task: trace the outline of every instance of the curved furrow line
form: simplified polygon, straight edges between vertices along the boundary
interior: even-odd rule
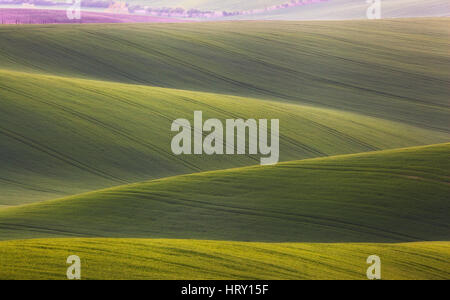
[[[57,190],[34,186],[29,184],[27,184],[20,182],[15,181],[10,179],[2,178],[0,176],[0,181],[2,181],[6,183],[18,186],[32,190],[37,191],[49,193],[57,193],[62,195],[66,194],[65,192]]]
[[[185,166],[195,172],[201,171],[201,169],[187,161],[172,153],[167,151],[156,145],[143,142],[142,140],[134,136],[129,132],[126,131],[122,128],[118,128],[100,121],[96,119],[80,113],[74,110],[69,109],[61,106],[62,109],[70,111],[74,114],[78,114],[96,122],[99,122],[102,127],[118,134],[136,143],[149,149],[154,151],[163,157],[167,157],[168,154],[172,158],[177,160]],[[101,91],[87,88],[83,87],[84,90],[87,90],[95,94],[101,95],[109,99],[111,99],[137,107],[146,109],[148,113],[158,116],[170,121],[172,119],[156,111],[152,110],[148,110],[148,108],[144,106],[132,101],[128,101],[123,98],[117,97],[113,95],[107,95]]]
[[[48,155],[72,166],[87,172],[104,178],[110,180],[123,184],[124,183],[128,183],[127,181],[94,168],[83,163],[75,159],[46,146],[41,144],[36,141],[9,130],[0,127],[0,132],[6,136],[24,144],[32,148],[42,152]]]
[[[327,156],[326,154],[313,147],[307,145],[288,137],[285,135],[280,133],[279,136],[280,141],[283,141],[296,147],[308,153],[310,153],[316,156]],[[182,99],[188,102],[196,104],[205,106],[214,111],[216,111],[224,115],[225,116],[230,116],[236,119],[241,119],[242,117],[226,110],[221,109],[212,105],[190,98],[184,97],[182,97]],[[261,106],[263,106],[263,103],[261,103]],[[257,159],[254,160],[258,161]]]
[[[330,134],[338,137],[344,140],[347,140],[356,144],[364,148],[368,151],[373,151],[382,150],[377,147],[362,141],[357,138],[345,133],[338,130],[322,124],[318,122],[312,120],[304,116],[295,115],[288,111],[285,111],[280,109],[273,105],[271,105],[271,108],[280,112],[282,112],[290,116],[295,119],[296,118],[300,118],[307,121],[308,122],[313,125],[325,132],[329,132]],[[324,153],[320,153],[324,156],[328,156],[328,155]]]
[[[163,157],[167,157],[168,152],[152,144],[146,143],[137,138],[134,137],[130,134],[125,132],[121,129],[116,128],[112,125],[108,124],[89,116],[74,110],[58,104],[41,100],[31,95],[24,92],[11,89],[7,89],[12,92],[26,97],[34,101],[40,102],[53,107],[59,109],[86,121],[88,121],[110,131],[117,135],[121,136],[138,144],[154,151]],[[186,161],[179,158],[172,154],[171,157],[175,158],[181,162],[187,167],[192,170],[197,171],[201,169]],[[122,182],[127,183],[127,181],[120,179]],[[116,176],[108,175],[114,177]]]
[[[348,168],[336,166],[336,168],[322,167],[312,167],[296,166],[292,168],[298,169],[302,169],[323,171],[350,172],[366,172],[368,171],[372,173],[382,174],[392,176],[399,176],[410,179],[424,180],[427,181],[441,184],[450,185],[450,181],[442,181],[434,179],[414,176],[417,174],[411,175],[412,174],[396,173],[391,171],[395,169],[380,170],[367,168]],[[420,174],[426,174],[426,173],[418,171],[413,171]],[[405,172],[410,170],[404,169]]]
[[[341,220],[320,216],[308,215],[286,212],[287,211],[266,210],[258,208],[248,208],[215,203],[197,200],[185,199],[178,197],[175,199],[170,196],[153,192],[149,194],[133,192],[132,195],[140,194],[153,201],[158,201],[175,205],[183,205],[189,207],[212,210],[213,211],[223,211],[228,213],[248,215],[278,219],[283,220],[287,220],[298,223],[300,219],[304,219],[303,224],[312,224],[333,229],[339,228],[345,230],[356,232],[362,232],[371,235],[381,237],[386,237],[388,234],[390,238],[400,238],[405,241],[418,240],[420,239],[417,237],[397,232],[360,224],[348,222]],[[159,197],[157,198],[149,198],[150,194]],[[201,204],[196,206],[192,203]],[[121,192],[122,194],[126,194],[126,192]]]
[[[40,232],[56,234],[60,234],[72,236],[83,237],[96,237],[96,235],[93,235],[85,232],[83,233],[72,231],[63,230],[52,228],[47,228],[39,226],[32,225],[5,223],[0,223],[0,232],[5,229],[9,230],[20,231],[27,230],[35,232]]]
[[[52,47],[56,49],[61,49],[65,56],[69,53],[74,53],[73,57],[77,57],[86,62],[92,61],[101,66],[103,66],[111,70],[113,74],[119,74],[126,78],[130,80],[138,83],[142,82],[142,78],[136,77],[130,72],[126,72],[122,69],[120,69],[111,64],[106,63],[102,60],[98,59],[94,56],[92,56],[80,51],[77,51],[73,48],[65,47],[60,43],[50,40],[52,39],[47,39],[45,42]],[[147,81],[144,83],[153,84]]]
[[[282,99],[293,100],[299,100],[296,98],[292,97],[269,90],[247,83],[241,82],[209,70],[202,68],[197,65],[191,64],[186,61],[179,59],[168,54],[154,49],[145,48],[138,44],[122,39],[118,37],[113,37],[107,34],[103,33],[95,32],[97,33],[90,33],[96,36],[103,36],[108,39],[115,41],[147,53],[154,53],[158,55],[156,56],[164,57],[178,64],[200,72],[208,76],[213,77],[220,80],[236,86],[243,87],[247,89],[251,90],[270,96],[275,96]]]

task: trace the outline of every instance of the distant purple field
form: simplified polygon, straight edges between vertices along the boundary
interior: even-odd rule
[[[82,12],[80,20],[69,20],[65,10],[28,9],[24,9],[0,8],[0,24],[48,24],[93,23],[171,23],[186,22],[188,21],[166,17],[145,16],[121,14],[116,14],[97,12]]]

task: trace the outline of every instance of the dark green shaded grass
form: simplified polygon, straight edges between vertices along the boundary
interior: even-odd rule
[[[448,196],[450,191],[449,160],[450,144],[439,145],[284,163],[269,167],[253,167],[180,176],[114,188],[53,201],[0,210],[0,239],[15,239],[45,237],[122,237],[200,239],[279,242],[393,242],[446,240],[450,238],[449,209]]]

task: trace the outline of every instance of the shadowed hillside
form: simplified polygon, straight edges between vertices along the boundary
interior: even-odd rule
[[[124,186],[62,199],[0,210],[0,239],[52,237],[128,237],[202,239],[246,241],[293,242],[389,242],[449,240],[450,236],[449,195],[450,144],[439,145],[346,156],[342,156],[285,163],[269,167],[253,167],[181,176]]]
[[[448,19],[419,20],[415,19],[373,22],[358,21],[338,22],[260,22],[248,23],[234,22],[193,24],[103,25],[84,25],[16,27],[10,26],[0,28],[0,68],[21,71],[61,75],[199,91],[248,96],[264,99],[279,100],[346,110],[448,132],[450,71],[447,67],[450,63],[448,47]]]
[[[260,156],[240,155],[236,156],[224,155],[207,156],[191,155],[176,156],[171,153],[171,139],[176,133],[171,132],[171,123],[178,118],[193,119],[193,111],[202,110],[205,118],[218,118],[222,120],[229,118],[280,119],[281,127],[280,145],[282,161],[442,142],[450,140],[448,134],[340,111],[220,95],[84,80],[0,71],[0,150],[0,205],[12,205],[62,197],[92,190],[168,176],[217,169],[259,164]]]

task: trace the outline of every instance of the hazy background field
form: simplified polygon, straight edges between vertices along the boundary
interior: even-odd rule
[[[338,20],[367,19],[367,10],[369,5],[366,1],[356,0],[330,0],[327,1],[296,7],[270,11],[246,16],[232,17],[230,18],[246,19],[250,20],[254,19],[265,20]],[[432,0],[428,1],[414,0],[381,0],[381,18],[400,18],[423,17],[446,17],[450,16],[450,5],[448,1],[442,0]]]
[[[370,4],[363,0],[250,0],[246,1],[232,0],[223,1],[211,0],[200,1],[190,0],[166,0],[162,1],[140,0],[114,1],[106,0],[90,1],[84,0],[81,4],[82,11],[80,20],[71,20],[66,17],[66,10],[72,5],[63,0],[42,1],[38,0],[0,0],[0,24],[43,24],[66,23],[106,23],[177,22],[181,20],[190,21],[258,20],[367,20],[367,12]],[[380,17],[384,19],[397,18],[426,17],[450,17],[450,6],[447,0],[432,0],[428,1],[414,0],[382,0],[381,5],[381,12]]]
[[[307,19],[312,20],[323,19],[332,20],[355,19],[365,19],[368,6],[365,0],[321,0],[303,1],[304,4],[294,7],[275,9],[274,6],[291,3],[291,0],[249,0],[245,1],[239,0],[144,0],[126,0],[125,2],[131,5],[136,5],[145,6],[153,8],[172,8],[195,9],[203,11],[207,11],[248,12],[245,16],[239,16],[239,18],[252,19],[268,19],[291,20]],[[441,17],[450,15],[450,4],[444,0],[430,0],[426,1],[416,0],[382,0],[382,12],[383,18],[426,17]],[[265,12],[257,12],[265,9],[270,10]],[[62,0],[58,2],[66,2]],[[253,15],[249,13],[253,11]]]
[[[172,23],[187,22],[187,20],[182,20],[174,18],[169,18],[149,16],[122,14],[114,14],[103,12],[82,11],[82,19],[68,19],[66,10],[62,9],[41,9],[7,8],[0,8],[0,24],[62,24],[103,23]]]

